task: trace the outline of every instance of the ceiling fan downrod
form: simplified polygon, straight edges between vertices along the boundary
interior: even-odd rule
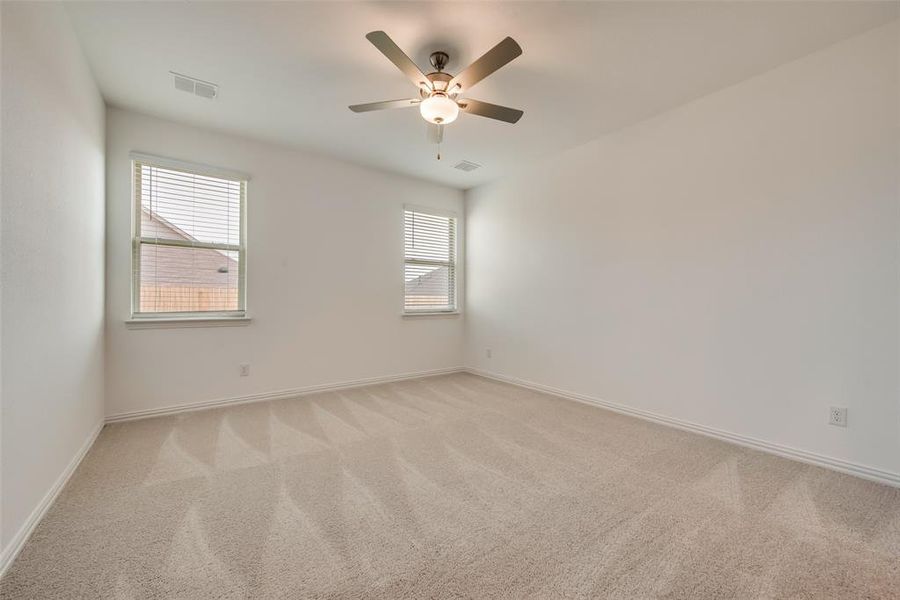
[[[429,59],[431,65],[435,68],[437,72],[442,72],[444,68],[449,60],[449,55],[442,51],[437,51],[430,54]]]

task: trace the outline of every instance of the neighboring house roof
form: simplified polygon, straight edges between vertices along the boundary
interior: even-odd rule
[[[141,275],[142,285],[162,287],[231,288],[237,288],[238,267],[237,254],[212,249],[198,248],[189,248],[143,244],[141,250]],[[143,237],[154,237],[187,241],[197,241],[192,237],[157,214],[142,210],[141,219],[141,231]]]
[[[433,299],[447,298],[449,285],[449,274],[447,268],[436,268],[407,281],[406,280],[405,291],[407,298],[412,297],[417,297]]]

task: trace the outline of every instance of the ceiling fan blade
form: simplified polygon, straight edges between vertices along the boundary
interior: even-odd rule
[[[524,112],[520,110],[471,99],[465,99],[458,102],[461,110],[468,113],[510,123],[515,123],[523,116]]]
[[[394,100],[353,105],[349,106],[350,110],[357,113],[388,109],[409,107],[418,105],[421,101],[420,99],[402,99],[400,100]]]
[[[427,139],[429,143],[435,144],[439,144],[443,141],[444,126],[435,124],[427,123]]]
[[[431,85],[429,80],[415,64],[393,41],[384,31],[374,31],[367,34],[366,38],[378,49],[396,66],[402,71],[413,84],[420,88],[425,87],[431,90]]]
[[[486,77],[513,60],[522,54],[522,49],[511,37],[507,37],[483,55],[462,72],[456,75],[449,83],[447,89],[452,91],[457,84],[461,90],[467,90]]]

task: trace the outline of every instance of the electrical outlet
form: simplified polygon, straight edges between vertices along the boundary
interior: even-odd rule
[[[829,424],[841,427],[847,427],[847,408],[843,407],[835,407],[833,406],[829,408]]]
[[[492,358],[492,349],[490,348],[486,348],[485,350],[485,354],[486,358]]]
[[[250,365],[246,363],[240,365],[240,374],[242,377],[247,376],[249,376],[250,372]]]

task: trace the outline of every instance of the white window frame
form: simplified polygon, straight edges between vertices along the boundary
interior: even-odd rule
[[[401,278],[402,292],[401,297],[403,317],[428,316],[443,316],[460,314],[459,284],[460,275],[459,260],[459,252],[461,233],[461,226],[458,214],[453,211],[418,205],[404,204],[401,211],[402,235],[402,265]],[[407,260],[406,255],[406,239],[405,214],[408,211],[455,219],[455,235],[452,260],[448,263],[443,261]],[[406,264],[446,266],[451,266],[454,274],[453,281],[453,307],[443,310],[428,309],[414,310],[406,309]]]
[[[197,326],[223,324],[245,324],[250,322],[247,313],[247,200],[250,177],[243,173],[200,164],[134,152],[130,153],[132,197],[132,254],[131,317],[126,323],[136,328],[156,324],[172,327],[183,321],[188,326]],[[135,163],[149,166],[176,170],[192,174],[236,181],[242,183],[239,222],[240,239],[238,244],[188,243],[178,240],[162,240],[141,237],[141,192],[135,185]],[[238,252],[238,310],[232,311],[140,312],[140,251],[143,244],[177,247],[195,247]]]

